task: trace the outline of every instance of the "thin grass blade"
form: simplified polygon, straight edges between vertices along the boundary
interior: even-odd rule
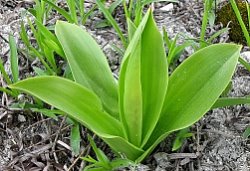
[[[118,24],[112,16],[108,9],[107,9],[101,1],[102,0],[96,0],[96,3],[100,9],[103,13],[104,15],[111,24],[119,36],[119,38],[120,38],[122,42],[124,47],[126,48],[127,47],[127,43],[126,39],[121,30]]]
[[[8,85],[12,84],[12,82],[10,78],[5,70],[3,62],[1,58],[0,59],[0,72]]]
[[[230,97],[232,98],[228,97],[229,98],[224,97],[226,98],[219,98],[214,104],[211,108],[212,109],[225,107],[230,106],[244,104],[250,104],[250,97]]]
[[[75,24],[78,24],[78,20],[77,16],[76,7],[75,0],[66,0],[69,8],[71,17]]]
[[[19,73],[18,60],[18,56],[16,43],[14,37],[11,35],[9,35],[9,39],[10,53],[11,70],[12,71],[13,83],[17,82],[19,79]]]
[[[235,14],[240,25],[245,38],[247,42],[247,45],[250,46],[250,36],[248,31],[243,20],[241,16],[241,14],[239,10],[235,1],[236,0],[232,0],[228,1],[230,2]]]
[[[68,20],[67,21],[71,22],[69,23],[74,23],[74,20],[72,19],[70,14],[62,8],[59,7],[55,4],[49,0],[42,0],[46,2],[51,6],[59,13],[64,17]]]

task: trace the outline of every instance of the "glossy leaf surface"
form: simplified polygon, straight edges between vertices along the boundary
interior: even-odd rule
[[[86,126],[100,136],[102,136],[105,134],[120,135],[121,131],[121,126],[119,122],[108,114],[103,111],[102,105],[100,99],[96,95],[86,88],[72,81],[63,78],[57,77],[51,76],[53,77],[43,76],[45,77],[40,77],[32,78],[21,81],[9,87],[26,92],[63,111],[73,118]]]
[[[159,121],[150,140],[146,146],[148,149],[160,137],[165,137],[163,135],[189,126],[200,119],[213,105],[219,97],[228,84],[234,72],[240,53],[241,46],[232,44],[216,44],[218,45],[213,45],[198,51],[181,64],[173,73],[170,77],[169,82],[168,91],[165,100],[160,120]]]
[[[136,162],[140,162],[165,138],[172,132],[190,126],[204,115],[209,110],[215,106],[225,105],[238,102],[225,100],[221,101],[217,100],[228,84],[232,76],[238,60],[241,46],[230,44],[219,44],[210,46],[202,49],[191,56],[175,69],[168,79],[168,67],[162,37],[157,28],[153,18],[152,12],[150,9],[145,15],[137,28],[133,26],[130,31],[130,43],[125,53],[121,67],[119,79],[119,90],[108,65],[106,58],[100,48],[91,36],[81,28],[75,25],[63,22],[58,22],[56,26],[56,34],[58,39],[62,46],[75,80],[75,82],[57,77],[38,77],[18,82],[10,87],[11,88],[26,92],[37,97],[61,110],[90,129],[104,140],[113,150],[119,154],[124,154],[127,158]]]
[[[118,102],[117,85],[113,77],[106,58],[104,54],[98,45],[92,37],[85,31],[81,28],[73,24],[70,24],[66,22],[58,21],[56,25],[56,34],[64,50],[67,59],[74,77],[75,81],[90,89],[98,95],[104,105],[105,110],[114,116],[118,118]]]
[[[120,93],[122,100],[122,112],[124,120],[124,124],[127,132],[129,141],[137,146],[141,146],[141,144],[146,142],[153,130],[159,118],[165,95],[167,87],[167,80],[168,76],[167,67],[167,63],[162,38],[153,19],[152,13],[149,11],[144,18],[142,22],[139,26],[126,52],[124,62],[122,66],[120,80]]]

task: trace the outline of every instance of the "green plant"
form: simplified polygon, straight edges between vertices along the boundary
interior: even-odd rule
[[[167,59],[169,67],[172,67],[172,64],[177,61],[177,60],[180,56],[180,55],[186,47],[193,45],[195,42],[191,40],[191,41],[187,39],[188,40],[184,40],[184,41],[181,45],[177,45],[177,41],[179,37],[179,34],[176,35],[172,41],[168,36],[167,32],[166,31],[164,27],[163,29],[163,36],[164,42],[167,48],[168,53],[167,54]]]
[[[31,30],[36,41],[35,44],[30,42],[29,37],[26,32],[27,32],[25,28],[24,22],[21,23],[21,30],[20,35],[23,41],[27,48],[27,50],[21,49],[21,50],[26,57],[31,60],[35,60],[33,59],[37,57],[44,67],[44,68],[33,67],[33,68],[37,75],[63,75],[67,76],[67,73],[62,73],[62,69],[57,60],[58,56],[64,58],[64,54],[61,47],[59,42],[54,34],[54,25],[46,26],[47,21],[51,13],[51,10],[54,9],[65,18],[69,22],[78,24],[79,21],[84,25],[87,19],[93,12],[97,7],[95,4],[89,11],[84,11],[84,0],[67,0],[66,4],[69,9],[69,12],[60,7],[56,5],[57,0],[35,0],[35,6],[27,10],[36,18],[33,23],[27,16],[28,25]]]
[[[62,78],[54,76],[50,76],[31,78],[20,81],[8,87],[25,92],[37,97],[63,111],[98,135],[116,152],[124,155],[129,159],[136,162],[140,162],[165,138],[174,131],[188,127],[201,118],[214,104],[229,83],[237,63],[241,46],[232,44],[221,44],[209,46],[198,51],[186,60],[168,77],[168,66],[164,47],[162,37],[155,24],[151,10],[149,10],[136,30],[123,58],[118,84],[112,75],[105,57],[103,53],[91,36],[79,27],[75,25],[60,21],[56,23],[56,34],[62,46],[74,77],[75,82]]]
[[[10,57],[10,65],[11,71],[9,76],[5,70],[3,61],[0,58],[0,73],[3,77],[4,82],[5,80],[6,85],[10,85],[14,83],[18,82],[19,78],[18,53],[18,49],[16,45],[15,39],[14,39],[13,35],[10,34],[9,37]],[[29,110],[33,112],[39,112],[44,114],[49,117],[51,117],[55,119],[57,119],[55,115],[56,114],[61,114],[63,113],[57,110],[40,109],[43,108],[43,104],[40,100],[36,99],[35,98],[34,103],[30,103],[25,101],[20,100],[16,103],[13,103],[9,106],[7,106],[11,109],[18,110]],[[7,93],[7,94],[12,96],[12,98],[17,99],[20,94],[21,94],[19,91],[13,90],[7,88],[2,85],[0,88],[0,91]]]
[[[3,77],[3,78],[7,85],[13,84],[14,83],[18,81],[19,73],[18,69],[19,69],[18,63],[18,59],[17,48],[15,40],[13,36],[13,35],[10,34],[9,37],[10,56],[10,61],[11,73],[11,77],[7,74],[6,70],[5,70],[3,61],[2,61],[0,57],[0,73]],[[6,88],[2,87],[0,87],[0,91],[4,92],[14,97],[17,97],[19,93],[16,91],[10,90]],[[12,76],[12,80],[11,78]]]
[[[224,28],[216,32],[208,38],[205,37],[208,24],[213,27],[215,20],[215,11],[214,11],[216,3],[216,0],[205,0],[204,3],[204,10],[202,20],[201,30],[200,34],[200,38],[196,38],[190,37],[184,34],[180,33],[176,35],[173,41],[170,40],[165,30],[163,30],[164,35],[164,39],[168,48],[168,59],[169,65],[178,59],[179,55],[186,47],[191,46],[192,46],[194,50],[198,50],[207,46],[213,44],[212,41],[219,36],[229,30],[228,28]],[[177,46],[176,42],[178,38],[180,35],[184,38],[184,42],[181,45]]]
[[[177,133],[177,134],[173,143],[172,150],[172,151],[176,151],[177,150],[182,146],[184,142],[187,138],[195,136],[192,134],[194,133],[189,132],[189,128],[185,128],[181,130]]]
[[[221,10],[218,16],[218,21],[223,23],[221,24],[226,25],[229,21],[231,21],[230,26],[231,24],[230,37],[233,41],[234,41],[249,45],[247,46],[250,46],[250,37],[249,33],[250,27],[250,12],[249,5],[248,1],[242,0],[229,0],[230,4],[225,5]],[[240,56],[239,61],[249,72],[250,70],[250,64],[245,60],[241,57]],[[235,103],[242,101],[246,101],[243,103],[250,103],[249,98],[245,98],[243,99],[239,98],[234,100]],[[243,136],[244,138],[248,138],[250,130],[249,127],[244,131]],[[233,102],[233,101],[228,101],[229,102]]]
[[[37,44],[37,47],[32,44],[29,40],[28,36],[25,29],[24,22],[21,23],[21,30],[20,35],[22,39],[22,40],[26,46],[28,51],[26,54],[27,58],[32,60],[37,57],[45,68],[46,69],[42,72],[48,75],[53,75],[58,74],[61,72],[61,68],[58,67],[56,63],[56,57],[54,56],[58,55],[63,58],[64,58],[64,54],[61,46],[55,35],[50,31],[41,23],[37,20],[35,20],[35,24],[32,23],[29,18],[27,18],[28,22]],[[22,51],[25,52],[25,50]]]
[[[89,136],[88,137],[89,141],[92,148],[96,155],[97,159],[98,160],[96,160],[90,156],[84,157],[82,157],[82,159],[90,163],[92,163],[83,169],[85,170],[83,171],[92,171],[96,170],[105,171],[112,171],[126,167],[135,165],[133,162],[127,159],[121,158],[115,159],[111,161],[108,158],[102,150],[98,148],[97,147],[93,139]]]
[[[176,0],[140,0],[136,1],[132,0],[127,1],[125,0],[117,0],[108,8],[105,7],[104,2],[100,0],[96,0],[96,3],[106,18],[109,23],[110,23],[117,33],[123,44],[124,49],[126,49],[127,45],[128,45],[130,40],[133,35],[134,31],[140,23],[143,15],[143,10],[145,6],[150,4],[154,2],[179,2]],[[112,13],[116,7],[120,5],[122,2],[123,6],[123,7],[126,19],[128,29],[127,35],[128,35],[126,40],[126,38],[123,34],[119,25],[114,18],[113,19]]]
[[[76,7],[75,0],[66,0],[69,10],[69,12],[66,11],[62,8],[61,8],[55,4],[56,0],[53,1],[49,0],[42,0],[41,3],[45,4],[47,3],[50,8],[53,8],[65,18],[68,22],[78,24],[78,20],[76,12]],[[79,4],[79,6],[83,7],[83,4]]]
[[[126,39],[121,30],[118,24],[112,16],[112,15],[109,9],[107,9],[101,0],[96,0],[96,4],[97,4],[99,8],[103,13],[107,19],[111,24],[117,33],[122,42],[124,47],[126,48],[127,47],[127,43]]]

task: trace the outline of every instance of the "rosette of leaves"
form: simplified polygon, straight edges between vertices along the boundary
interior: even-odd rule
[[[141,161],[165,138],[174,131],[188,127],[197,121],[211,108],[230,81],[236,66],[240,52],[241,46],[233,44],[222,44],[212,45],[196,52],[187,59],[169,76],[166,55],[162,36],[158,30],[151,10],[148,10],[143,19],[136,30],[124,55],[118,81],[114,80],[106,58],[100,48],[91,36],[79,26],[65,22],[58,21],[56,25],[56,35],[62,46],[74,77],[74,81],[55,76],[44,76],[26,79],[18,82],[10,86],[10,88],[26,92],[63,111],[76,120],[91,130],[100,137],[118,154],[122,154],[130,160],[137,162]]]
[[[218,10],[216,21],[218,23],[222,23],[225,28],[229,23],[229,28],[230,28],[229,32],[229,36],[231,40],[237,43],[239,43],[246,44],[246,40],[243,33],[240,25],[237,18],[235,13],[231,5],[231,3],[228,3],[223,6],[222,6],[220,10]],[[236,3],[241,15],[243,21],[247,29],[248,28],[249,28],[248,12],[247,11],[246,2],[241,0],[235,0]]]

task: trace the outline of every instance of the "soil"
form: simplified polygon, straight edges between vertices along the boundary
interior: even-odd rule
[[[176,135],[171,135],[157,147],[155,151],[142,163],[138,166],[137,170],[150,170],[165,171],[163,170],[198,171],[246,171],[250,170],[250,141],[241,137],[244,131],[250,123],[250,110],[249,105],[239,105],[210,111],[198,122],[189,129],[195,136],[186,140],[178,152],[171,152],[171,143]],[[52,119],[38,113],[28,110],[15,110],[11,108],[16,102],[4,93],[2,92],[0,102],[0,171],[23,170],[21,171],[46,170],[82,170],[86,164],[79,156],[72,154],[69,144],[70,134],[70,125],[65,117],[60,116],[57,120]],[[165,27],[170,37],[174,37],[178,33],[182,33],[191,38],[198,38],[200,34],[201,21],[203,12],[203,1],[183,0],[178,3],[155,3],[155,9],[154,13],[159,28]],[[27,9],[33,5],[33,1],[23,0],[18,1],[12,0],[0,1],[0,56],[4,63],[7,72],[10,72],[9,63],[9,57],[8,34],[12,32],[20,48],[23,46],[19,38],[20,24],[23,15]],[[86,24],[86,28],[94,37],[104,50],[108,57],[111,68],[114,74],[118,75],[121,56],[112,48],[112,44],[116,44],[118,47],[122,45],[112,28],[95,29],[95,24],[104,19],[102,15],[98,15]],[[250,74],[244,67],[239,64],[232,80],[232,89],[229,93],[229,96],[246,96],[250,94]],[[20,53],[20,74],[22,79],[29,75],[34,75],[31,67],[35,63],[28,60]],[[89,131],[82,127],[81,132],[82,139],[81,146],[81,157],[88,154],[93,155],[88,142],[86,135]],[[110,157],[114,156],[111,150],[100,140],[96,137],[97,146],[103,150]],[[227,32],[216,39],[213,43],[220,42],[230,42]],[[208,28],[206,36],[209,37],[219,29],[221,25],[216,25]],[[179,61],[179,63],[195,51],[191,48],[186,48]],[[119,9],[115,13],[116,18],[125,29],[124,18]],[[246,60],[250,62],[250,50],[245,46],[241,54]],[[20,95],[19,101],[32,103],[32,99],[24,95]],[[0,85],[6,86],[1,75],[0,75]],[[86,1],[86,7],[91,6],[92,1]],[[51,18],[59,18],[57,14]]]

